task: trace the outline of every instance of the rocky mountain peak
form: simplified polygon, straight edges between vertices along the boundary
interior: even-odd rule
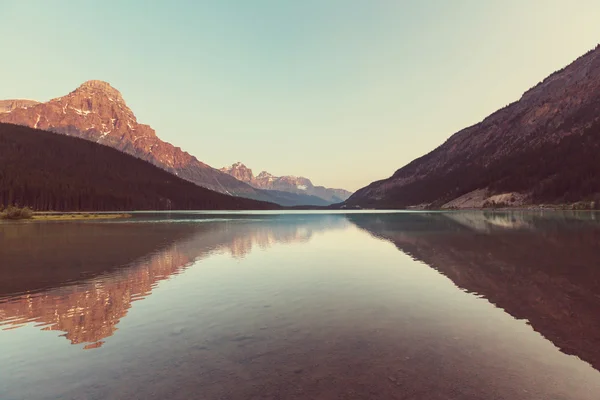
[[[261,171],[257,177],[257,178],[262,179],[266,178],[270,178],[274,177],[273,175],[266,171]]]
[[[43,103],[22,103],[16,104],[14,100],[7,100],[0,104],[0,108],[7,112],[0,112],[0,122],[22,125],[77,137],[105,145],[147,161],[169,172],[207,188],[222,193],[263,200],[272,201],[271,197],[205,164],[181,149],[159,139],[153,129],[148,125],[138,123],[133,111],[127,106],[120,92],[107,82],[95,80],[85,82],[68,94]]]
[[[132,125],[137,124],[137,120],[132,110],[126,104],[120,92],[107,82],[96,80],[89,80],[80,85],[79,87],[67,95],[50,101],[51,102],[58,102],[62,104],[65,111],[72,109],[79,114],[83,113],[85,117],[90,112],[98,115],[103,118],[110,117],[111,122],[122,120],[128,124],[129,129],[136,129]]]
[[[73,93],[80,92],[80,91],[100,93],[104,94],[113,100],[124,102],[121,93],[107,82],[99,80],[88,80],[79,86]]]
[[[105,144],[112,140],[130,142],[139,141],[141,137],[152,138],[156,137],[155,133],[150,127],[138,124],[137,119],[133,112],[126,104],[119,91],[106,82],[97,80],[91,80],[85,82],[68,94],[41,104],[32,109],[27,110],[28,123],[21,123],[37,128],[46,129],[61,133],[68,133],[74,129],[78,131],[78,135],[90,140]],[[13,117],[17,120],[24,120],[17,112]],[[139,143],[147,148],[145,144]]]
[[[266,171],[262,171],[256,176],[253,175],[252,170],[247,167],[241,162],[238,162],[229,167],[221,168],[220,171],[224,172],[258,189],[270,190],[318,197],[330,204],[340,202],[348,198],[351,193],[342,189],[332,189],[319,186],[314,186],[310,179],[304,177],[288,176],[276,176]]]
[[[260,190],[260,185],[255,186],[248,183],[256,181],[252,171],[239,161],[230,167],[217,170],[207,165],[181,149],[161,140],[150,126],[138,123],[133,111],[127,106],[119,91],[106,82],[98,80],[89,80],[64,96],[56,98],[44,103],[15,103],[14,99],[0,103],[0,118],[0,122],[16,124],[81,138],[108,146],[147,161],[175,175],[217,192],[287,205],[311,204],[322,205],[322,201],[326,196],[307,193],[302,185],[291,185],[287,183],[280,185],[267,185],[275,190]],[[290,192],[301,196],[281,195],[282,189],[288,187],[292,188]],[[272,177],[265,180],[274,182],[277,178],[265,172],[263,176]],[[336,196],[334,202],[342,201]],[[348,196],[340,196],[343,200]]]
[[[228,174],[243,182],[249,183],[253,181],[254,179],[253,171],[240,162],[236,162],[229,167],[225,167],[220,169],[220,171]]]
[[[238,161],[230,166],[229,169],[238,170],[248,170],[250,169],[243,164],[243,163]]]

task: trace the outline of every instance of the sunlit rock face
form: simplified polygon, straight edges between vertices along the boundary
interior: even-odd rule
[[[27,108],[39,104],[39,102],[32,100],[0,100],[0,114],[4,113],[8,113],[16,109],[21,108]]]
[[[107,82],[92,80],[86,82],[67,95],[42,103],[23,100],[11,100],[0,102],[0,122],[6,122],[78,137],[106,145],[135,156],[199,185],[218,192],[265,200],[269,200],[268,196],[257,191],[250,186],[209,166],[181,149],[161,140],[150,126],[139,123],[134,113],[127,105],[120,92]]]
[[[254,172],[240,161],[228,167],[221,168],[220,171],[224,172],[256,188],[270,190],[274,190],[298,194],[306,194],[318,197],[330,203],[338,203],[347,199],[352,193],[343,189],[335,189],[318,186],[313,185],[310,179],[304,177],[288,176],[275,176],[266,171],[262,171],[255,177]]]

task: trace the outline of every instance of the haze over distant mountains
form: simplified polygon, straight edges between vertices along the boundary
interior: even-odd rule
[[[480,207],[492,203],[513,205],[572,202],[597,198],[600,193],[600,164],[597,160],[600,149],[600,45],[563,69],[554,73],[533,88],[524,93],[521,99],[494,113],[476,125],[461,130],[433,151],[399,169],[390,177],[373,183],[359,190],[346,201],[346,206],[385,208],[419,207],[426,208]]]
[[[224,172],[243,182],[247,183],[256,188],[262,189],[275,190],[292,193],[315,196],[325,200],[328,204],[344,202],[352,193],[343,189],[332,189],[321,186],[314,186],[310,179],[304,177],[286,176],[277,177],[265,171],[260,172],[258,176],[254,176],[252,169],[248,168],[242,162],[238,162],[228,167],[221,168],[220,171]]]
[[[181,149],[161,140],[150,126],[138,123],[137,119],[132,110],[128,107],[119,91],[106,82],[95,80],[85,82],[67,95],[42,103],[31,100],[0,100],[0,122],[6,122],[78,137],[114,148],[149,162],[171,173],[198,185],[221,193],[276,203],[287,206],[300,205],[326,205],[332,202],[309,194],[292,192],[284,193],[278,190],[262,190],[239,180],[204,163]]]

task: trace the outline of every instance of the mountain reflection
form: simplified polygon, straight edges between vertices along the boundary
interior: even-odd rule
[[[441,214],[347,215],[350,221],[375,236],[393,243],[403,252],[435,269],[449,278],[460,288],[484,297],[516,318],[527,320],[532,327],[566,353],[576,355],[600,370],[600,321],[597,316],[600,309],[600,226],[596,221],[596,215],[588,213],[555,214],[458,212]]]
[[[48,223],[0,224],[0,329],[15,329],[32,322],[44,330],[62,331],[71,344],[83,344],[85,349],[101,347],[104,339],[114,334],[121,319],[126,316],[134,301],[143,299],[150,295],[159,282],[179,273],[199,259],[215,253],[225,253],[237,258],[244,257],[256,248],[265,249],[277,243],[306,242],[315,232],[346,225],[347,221],[341,216],[320,217],[316,216],[292,217],[255,216],[219,222],[216,218],[186,218],[167,222],[146,217],[138,218],[132,222],[78,223]]]

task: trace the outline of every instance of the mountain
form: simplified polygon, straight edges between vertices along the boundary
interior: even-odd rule
[[[39,102],[31,100],[0,100],[0,114],[4,113],[8,113],[16,109],[21,108],[27,108],[39,104]]]
[[[600,190],[600,164],[595,161],[600,149],[600,45],[563,69],[552,74],[527,92],[517,101],[494,113],[479,123],[458,132],[433,151],[398,170],[389,178],[375,182],[359,190],[347,200],[346,205],[381,208],[426,207],[481,207],[487,203],[528,204],[576,202],[596,198]]]
[[[201,187],[167,172],[147,162],[109,147],[81,139],[11,124],[0,123],[0,204],[6,205],[15,203],[30,206],[37,210],[71,211],[80,210],[100,211],[109,210],[222,209],[268,209],[279,208],[274,204],[226,195]]]
[[[254,176],[253,171],[240,162],[238,162],[228,167],[221,168],[220,171],[224,172],[243,182],[247,183],[255,188],[280,191],[297,194],[314,196],[319,198],[325,200],[325,204],[313,204],[316,205],[325,205],[342,202],[350,196],[351,192],[341,189],[332,189],[321,186],[314,186],[308,178],[288,176],[277,177],[263,170],[258,176]]]
[[[24,100],[5,100],[0,103],[0,122],[4,122],[42,129],[81,138],[115,148],[121,151],[147,161],[175,175],[209,189],[226,194],[268,201],[276,201],[277,193],[272,196],[266,192],[262,192],[242,182],[203,163],[188,153],[158,138],[155,132],[150,126],[138,123],[135,115],[125,102],[120,92],[104,81],[91,80],[84,83],[66,96],[56,98],[44,103]]]
[[[286,191],[270,190],[263,190],[257,189],[258,192],[267,195],[271,202],[273,202],[282,206],[290,207],[303,206],[315,206],[322,207],[330,205],[331,203],[319,197],[306,194],[285,192]]]

